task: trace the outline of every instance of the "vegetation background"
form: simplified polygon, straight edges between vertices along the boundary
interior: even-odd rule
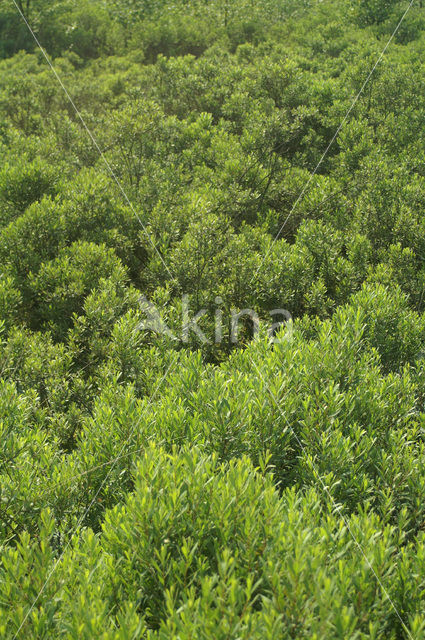
[[[409,3],[390,0],[90,0],[0,0],[0,634],[1,638],[134,640],[197,639],[425,639],[425,216],[425,8],[416,0],[394,33]],[[162,308],[170,328],[179,327],[182,293],[189,293],[192,308],[213,310],[216,296],[221,296],[224,318],[231,308],[253,307],[265,318],[271,308],[286,307],[294,318],[292,339],[272,345],[265,334],[252,341],[247,326],[240,345],[217,344],[182,344],[139,329],[141,294]],[[97,149],[19,13],[29,22],[98,145]],[[393,33],[393,40],[351,110],[352,104]],[[211,312],[200,323],[206,332],[214,330]]]

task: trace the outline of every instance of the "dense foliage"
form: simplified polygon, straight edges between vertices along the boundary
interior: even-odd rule
[[[137,640],[199,639],[425,639],[425,74],[425,7],[415,1],[353,107],[353,102],[409,4],[392,0],[176,0],[25,0],[0,0],[0,634],[1,638]],[[188,295],[191,312],[206,308],[199,325],[207,336],[214,335],[218,300],[223,318],[223,341],[203,343],[192,330],[186,343],[143,328],[141,296],[155,304],[176,336],[182,319],[182,295]],[[245,322],[238,344],[230,340],[230,309],[256,309],[263,322],[255,340]],[[273,343],[263,324],[273,308],[287,309],[294,320]],[[46,51],[69,96],[48,65],[23,17]]]

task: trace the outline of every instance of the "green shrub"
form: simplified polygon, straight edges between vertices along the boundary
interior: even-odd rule
[[[41,199],[44,194],[54,195],[58,192],[59,174],[56,168],[46,165],[45,161],[37,158],[31,162],[22,159],[20,163],[12,166],[5,166],[0,173],[0,201],[6,208],[6,214],[3,213],[0,224],[5,225],[12,219],[21,215],[30,204]]]
[[[416,602],[422,602],[423,580],[417,578],[423,571],[423,536],[400,552],[398,546],[404,542],[395,528],[382,526],[377,516],[365,513],[342,523],[339,514],[323,511],[320,493],[314,489],[301,494],[291,489],[278,493],[271,474],[254,469],[245,457],[220,466],[215,456],[208,457],[188,448],[168,454],[153,444],[141,455],[135,475],[135,490],[124,505],[107,512],[100,539],[89,530],[74,537],[53,573],[54,550],[50,541],[55,523],[48,511],[41,514],[39,539],[23,534],[16,548],[5,551],[1,568],[2,612],[1,624],[13,634],[22,621],[26,637],[36,637],[41,633],[59,635],[65,631],[86,638],[101,634],[106,638],[125,638],[142,631],[150,638],[232,636],[274,638],[292,628],[298,637],[343,638],[361,634],[394,638],[404,630],[395,610],[403,612],[409,632],[419,638],[424,621],[422,613],[417,611],[408,596],[415,594]],[[35,614],[23,620],[29,604],[43,586]],[[25,573],[30,565],[38,579],[30,581]]]
[[[117,285],[124,286],[127,279],[127,272],[112,249],[108,249],[105,245],[83,242],[75,242],[68,248],[62,249],[54,260],[42,263],[37,275],[29,274],[29,283],[33,296],[33,319],[42,326],[50,329],[56,338],[64,338],[67,330],[72,325],[72,316],[81,312],[84,300],[89,293],[100,285],[103,280],[108,279]]]
[[[4,274],[0,279],[0,322],[3,321],[5,328],[10,329],[19,318],[19,313],[22,302],[22,297],[19,290],[16,288],[14,279]]]
[[[4,0],[0,4],[0,360],[0,638],[135,640],[213,638],[424,639],[425,404],[425,221],[425,110],[423,2],[414,3],[393,35],[407,3],[345,0],[238,1],[103,0],[99,2],[30,0],[19,4],[67,90],[62,89],[17,11]],[[211,341],[204,345],[192,332],[187,343],[145,327],[144,297],[156,305],[175,337],[181,337],[185,294],[192,314],[205,307],[200,326]],[[241,328],[237,345],[230,341],[230,311],[250,308],[258,313],[262,328],[254,340],[250,320]],[[285,308],[294,319],[271,337],[269,311]],[[222,311],[222,342],[214,344],[215,322]]]

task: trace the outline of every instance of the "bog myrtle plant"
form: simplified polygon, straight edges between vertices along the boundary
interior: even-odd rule
[[[422,221],[425,199],[425,80],[421,55],[425,45],[425,8],[411,0],[245,0],[218,2],[99,0],[0,2],[0,204],[0,638],[7,640],[61,638],[116,640],[220,639],[425,640],[425,226]],[[55,77],[19,14],[20,7],[59,75]]]
[[[183,294],[181,300],[181,319],[180,336],[176,330],[172,331],[163,318],[163,314],[160,308],[144,296],[139,297],[139,308],[144,317],[137,325],[137,329],[143,331],[152,331],[158,335],[162,335],[185,344],[190,343],[190,333],[194,334],[199,342],[205,345],[222,343],[226,334],[224,330],[226,323],[229,328],[229,340],[231,344],[237,345],[240,339],[240,327],[242,322],[249,322],[252,329],[252,338],[255,339],[260,333],[262,327],[272,343],[280,342],[290,339],[292,335],[292,317],[290,312],[283,308],[274,308],[269,311],[267,320],[261,319],[259,314],[256,310],[247,307],[240,310],[234,308],[230,308],[230,316],[226,318],[222,306],[223,300],[219,295],[215,299],[215,308],[211,314],[211,309],[202,308],[195,312],[190,310],[190,298],[189,294]],[[213,335],[209,335],[199,326],[198,322],[209,314],[213,316]]]

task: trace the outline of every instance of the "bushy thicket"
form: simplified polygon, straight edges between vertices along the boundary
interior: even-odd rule
[[[326,155],[322,156],[407,7],[407,2],[364,0],[298,0],[154,2],[17,1],[97,142],[93,142],[13,4],[0,0],[0,565],[0,636],[5,638],[200,639],[350,638],[425,639],[425,222],[425,84],[423,72],[425,9],[415,1]],[[181,330],[184,293],[192,312],[207,309],[198,324],[211,340],[203,344],[192,331],[186,343],[144,328],[142,298],[153,302],[176,337]],[[230,339],[230,312],[252,307],[263,321],[256,339],[246,323],[235,345]],[[287,309],[294,320],[272,341],[264,328],[270,309]],[[223,316],[223,341],[214,343],[216,305]]]

